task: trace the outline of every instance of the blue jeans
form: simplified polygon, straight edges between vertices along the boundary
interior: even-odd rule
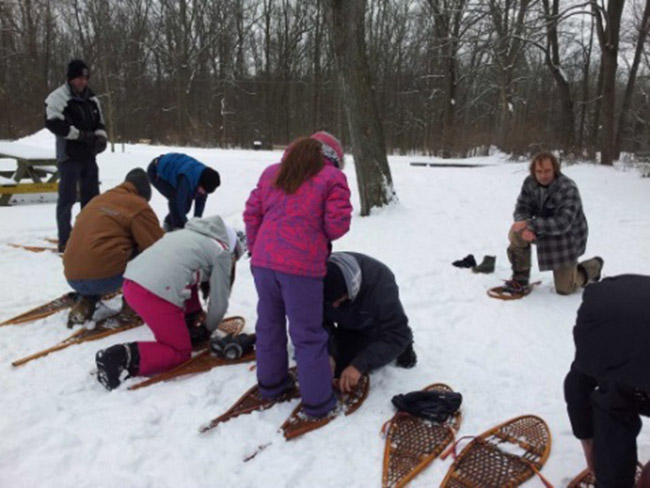
[[[68,280],[69,285],[78,293],[83,296],[99,296],[118,291],[122,285],[123,277],[122,274],[107,278],[72,280]]]

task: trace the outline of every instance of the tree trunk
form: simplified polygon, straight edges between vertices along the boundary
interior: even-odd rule
[[[374,207],[382,207],[397,199],[386,154],[383,130],[377,108],[365,44],[365,20],[366,0],[328,0],[331,34],[334,45],[334,53],[340,75],[346,112],[351,136],[361,204],[361,216],[368,216]]]
[[[618,124],[615,142],[614,155],[614,159],[620,158],[622,139],[623,135],[627,128],[627,120],[631,105],[633,93],[641,57],[650,28],[650,0],[646,0],[645,7],[639,30],[639,35],[637,41],[634,58],[630,70],[628,81],[625,92]]]
[[[560,66],[559,44],[558,33],[558,22],[559,0],[552,0],[552,5],[549,4],[549,0],[544,0],[543,4],[546,22],[547,46],[545,59],[547,65],[553,76],[557,86],[560,99],[561,114],[560,115],[560,125],[557,132],[560,136],[562,148],[565,154],[572,154],[575,150],[574,104],[569,83],[564,76]]]
[[[597,23],[597,29],[601,50],[601,64],[603,78],[601,112],[602,127],[601,144],[601,165],[613,165],[615,137],[615,106],[617,61],[619,41],[620,22],[624,4],[624,0],[609,0],[606,13],[598,6],[596,1],[592,0],[591,4]],[[606,25],[603,24],[606,17]]]

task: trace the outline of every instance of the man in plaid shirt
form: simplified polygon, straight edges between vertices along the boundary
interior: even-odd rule
[[[599,281],[604,259],[597,257],[578,263],[578,259],[585,251],[588,234],[588,225],[583,212],[581,198],[575,182],[561,173],[559,161],[553,154],[544,152],[535,156],[530,165],[530,175],[526,177],[516,203],[514,218],[509,234],[510,243],[507,252],[513,271],[512,279],[504,285],[514,293],[520,291],[529,284],[531,261],[531,244],[537,244],[537,254],[540,271],[553,270],[556,293],[564,295],[570,294],[592,281]]]

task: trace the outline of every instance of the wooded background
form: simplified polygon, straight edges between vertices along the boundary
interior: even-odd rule
[[[115,142],[146,139],[163,144],[233,147],[250,147],[254,140],[281,145],[317,129],[327,129],[349,142],[345,96],[337,67],[334,21],[345,25],[349,20],[332,15],[336,0],[1,0],[0,5],[0,139],[18,138],[43,128],[43,102],[48,93],[64,81],[67,61],[78,56],[91,66],[90,85],[102,102],[111,140]],[[602,162],[609,165],[620,151],[641,152],[650,148],[650,60],[644,48],[650,28],[650,0],[573,1],[560,0],[348,0],[363,9],[368,68],[387,150],[396,153],[419,152],[446,157],[460,157],[480,153],[493,146],[513,155],[531,154],[539,149],[555,149],[567,155],[595,158],[598,151]],[[348,65],[348,77],[355,77],[358,70]]]

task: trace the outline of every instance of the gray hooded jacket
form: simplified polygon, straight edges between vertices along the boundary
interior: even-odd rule
[[[127,266],[124,277],[137,283],[159,297],[179,307],[183,307],[185,301],[191,296],[190,286],[201,281],[209,281],[210,293],[206,324],[209,330],[214,331],[222,320],[227,310],[230,292],[230,284],[232,265],[232,255],[228,247],[229,240],[223,220],[218,216],[203,218],[193,218],[186,225],[184,229],[168,233],[162,238],[131,261]]]

